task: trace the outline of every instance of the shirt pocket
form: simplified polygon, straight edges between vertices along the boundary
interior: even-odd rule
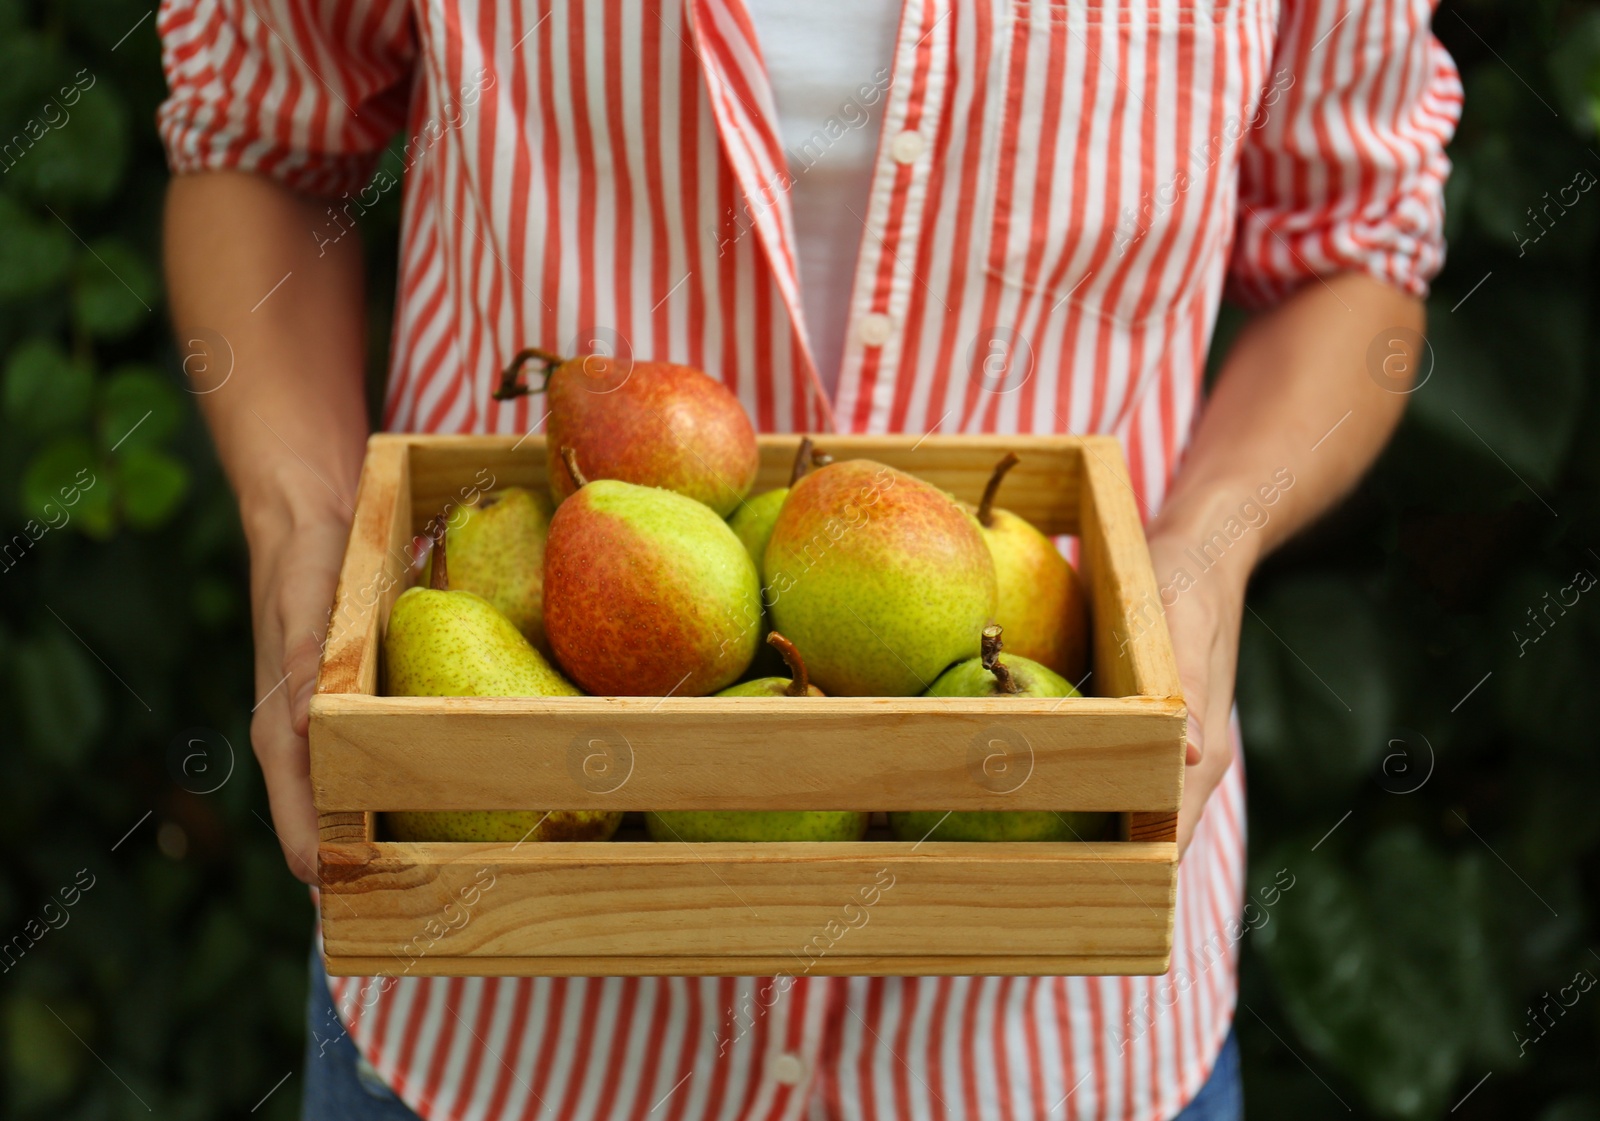
[[[1221,267],[1231,244],[1239,154],[1251,128],[1265,122],[1263,77],[1273,47],[1270,0],[1005,0],[1001,64],[996,68],[1001,124],[992,157],[987,274],[1046,301],[1052,310],[1067,304],[1131,327],[1180,315]]]

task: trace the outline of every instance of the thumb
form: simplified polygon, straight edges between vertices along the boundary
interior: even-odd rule
[[[1202,716],[1190,705],[1186,718],[1186,747],[1185,764],[1191,766],[1198,764],[1204,755],[1204,737]]]
[[[297,737],[304,738],[308,733],[310,699],[314,693],[322,645],[313,633],[305,632],[300,639],[291,643],[284,658],[283,670],[291,676],[293,692],[290,701],[291,724]]]

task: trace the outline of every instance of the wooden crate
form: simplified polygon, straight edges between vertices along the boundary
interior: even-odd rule
[[[1168,968],[1177,867],[1175,828],[1182,783],[1185,711],[1133,495],[1118,442],[1108,437],[826,436],[819,443],[836,458],[869,457],[910,472],[975,502],[994,464],[1007,449],[1022,456],[1002,490],[1002,504],[1052,534],[1078,534],[1093,623],[1093,671],[1082,698],[1036,699],[391,698],[379,696],[381,636],[391,604],[409,582],[412,539],[444,507],[495,485],[545,486],[546,454],[541,438],[373,436],[311,715],[311,774],[321,827],[321,909],[327,968],[334,975],[668,975],[1155,974]],[[377,811],[547,809],[1077,810],[1119,812],[1121,840],[1063,843],[504,843],[401,843],[376,840]],[[763,436],[757,492],[786,483],[798,436]]]

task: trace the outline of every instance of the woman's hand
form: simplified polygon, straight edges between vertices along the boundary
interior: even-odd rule
[[[187,354],[204,360],[185,364],[239,506],[250,553],[256,684],[251,739],[266,781],[274,827],[293,874],[308,882],[316,881],[317,822],[311,795],[307,730],[309,702],[348,530],[369,425],[364,390],[366,315],[362,291],[362,250],[355,235],[322,246],[306,232],[322,227],[327,200],[299,193],[267,177],[228,170],[174,176],[169,186],[164,231],[167,290],[177,338]]]
[[[1149,545],[1158,584],[1171,590],[1163,597],[1174,601],[1163,605],[1188,713],[1186,770],[1178,823],[1179,853],[1185,852],[1209,797],[1232,765],[1234,752],[1229,726],[1232,707],[1245,587],[1248,580],[1250,553],[1228,556],[1201,572],[1189,552],[1199,540],[1180,531],[1152,527]],[[1189,581],[1174,581],[1179,570],[1188,574]]]
[[[1180,849],[1187,846],[1209,796],[1232,763],[1233,748],[1229,729],[1245,588],[1256,562],[1330,507],[1366,470],[1397,424],[1407,396],[1389,380],[1373,376],[1367,352],[1374,339],[1411,339],[1415,350],[1423,324],[1422,300],[1359,273],[1347,273],[1306,283],[1243,325],[1224,360],[1165,502],[1147,531],[1157,582],[1165,591],[1163,604],[1189,715],[1189,749],[1178,831]],[[1224,527],[1249,527],[1231,538]],[[1408,353],[1410,369],[1421,356]]]
[[[309,776],[308,723],[311,698],[349,530],[349,513],[330,499],[328,506],[294,515],[276,513],[259,519],[249,532],[255,651],[256,708],[251,723],[251,741],[267,786],[274,828],[292,872],[305,883],[317,883],[318,824]]]

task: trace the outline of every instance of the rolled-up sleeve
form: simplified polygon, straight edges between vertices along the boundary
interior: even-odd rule
[[[228,169],[259,173],[306,192],[325,196],[356,191],[368,181],[386,144],[404,122],[416,54],[412,18],[405,0],[162,0],[159,23],[169,95],[157,112],[158,127],[173,173]]]
[[[1229,273],[1230,296],[1249,306],[1269,305],[1312,277],[1358,270],[1410,293],[1422,295],[1444,260],[1443,190],[1451,166],[1445,151],[1461,114],[1462,96],[1457,67],[1430,30],[1433,5],[1429,0],[1365,3],[1360,0],[1283,0],[1272,82],[1241,150],[1237,226]]]

